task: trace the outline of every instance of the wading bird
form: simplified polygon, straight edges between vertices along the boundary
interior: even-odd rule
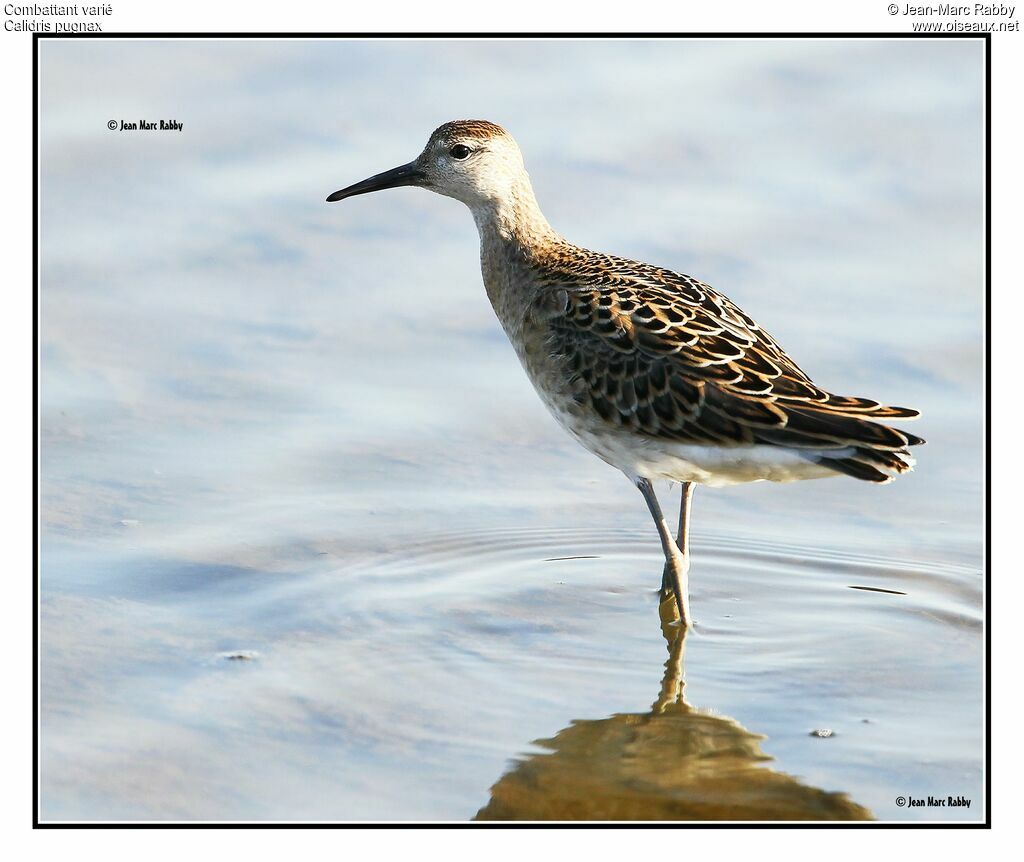
[[[440,125],[416,160],[341,189],[326,198],[331,202],[388,188],[414,185],[458,200],[469,206],[479,230],[483,281],[492,306],[534,387],[551,413],[584,447],[624,473],[641,491],[657,527],[666,561],[662,583],[663,598],[672,592],[684,630],[691,622],[688,595],[688,525],[693,484],[717,486],[762,480],[788,481],[843,475],[881,484],[911,469],[914,462],[907,448],[924,440],[876,421],[917,417],[915,409],[885,406],[871,399],[833,395],[816,386],[765,330],[726,297],[694,278],[659,267],[577,247],[558,235],[540,211],[517,143],[503,128],[488,121],[462,120]],[[683,483],[678,538],[669,529],[651,484],[660,478]]]

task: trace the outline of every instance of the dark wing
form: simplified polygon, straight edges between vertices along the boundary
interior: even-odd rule
[[[807,456],[858,478],[882,482],[910,468],[908,447],[925,441],[874,420],[917,417],[915,409],[884,406],[870,399],[832,395],[816,386],[771,337],[733,303],[699,281],[653,268],[651,273],[619,280],[619,284],[577,287],[549,286],[536,309],[547,321],[551,353],[563,358],[567,371],[576,379],[581,398],[604,420],[645,435],[694,444],[729,445],[770,444],[817,451]],[[663,283],[668,274],[674,282]]]

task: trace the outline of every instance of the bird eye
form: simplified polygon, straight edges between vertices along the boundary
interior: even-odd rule
[[[450,155],[457,160],[463,160],[467,158],[472,151],[468,146],[461,144],[455,144],[450,150]]]

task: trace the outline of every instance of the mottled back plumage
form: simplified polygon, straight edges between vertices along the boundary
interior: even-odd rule
[[[579,393],[602,420],[646,436],[714,446],[774,445],[812,451],[818,461],[857,478],[880,482],[891,479],[886,470],[902,474],[912,466],[906,447],[925,442],[920,438],[874,420],[917,417],[917,410],[882,405],[871,399],[834,395],[816,386],[766,331],[728,299],[697,279],[650,265],[587,251],[567,244],[552,247],[536,261],[537,274],[548,286],[538,299],[538,314],[547,320],[551,353],[563,359],[566,371],[577,379]]]

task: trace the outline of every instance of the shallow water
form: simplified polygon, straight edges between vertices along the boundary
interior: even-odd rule
[[[836,41],[580,43],[97,42],[41,43],[41,814],[43,819],[258,820],[565,818],[982,820],[983,816],[982,245],[981,50],[968,44]],[[456,116],[489,116],[517,135],[549,219],[577,242],[692,272],[724,291],[766,325],[823,387],[922,408],[917,471],[883,488],[845,480],[698,490],[694,499],[691,587],[697,629],[673,657],[659,623],[660,548],[639,493],[560,431],[534,396],[488,307],[478,279],[473,221],[456,203],[408,189],[326,206],[330,191],[413,157],[434,125]],[[177,118],[182,133],[109,133],[108,117]],[[967,797],[971,807],[898,807],[896,797]],[[678,490],[658,489],[673,511]]]

